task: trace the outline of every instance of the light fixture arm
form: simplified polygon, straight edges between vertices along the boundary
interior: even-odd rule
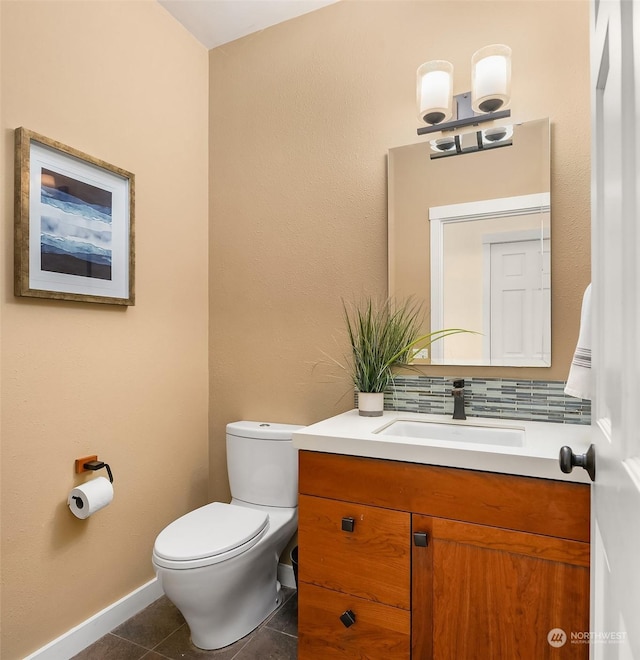
[[[454,130],[461,127],[473,125],[477,125],[484,122],[510,117],[511,113],[509,109],[499,111],[484,113],[475,113],[471,106],[471,91],[454,96],[454,113],[455,119],[449,122],[425,126],[421,127],[417,129],[417,134],[422,135],[436,132]]]

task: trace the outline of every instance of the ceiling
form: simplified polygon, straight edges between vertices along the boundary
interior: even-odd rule
[[[214,48],[239,38],[328,5],[339,0],[158,0],[176,19],[208,49]]]

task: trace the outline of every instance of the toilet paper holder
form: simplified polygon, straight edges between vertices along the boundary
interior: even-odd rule
[[[95,471],[104,468],[106,469],[110,482],[113,483],[114,479],[109,465],[103,461],[99,461],[97,455],[93,455],[75,460],[75,469],[76,473],[81,473],[87,471]]]

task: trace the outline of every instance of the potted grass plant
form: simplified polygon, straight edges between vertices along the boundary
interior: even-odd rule
[[[421,306],[410,299],[397,303],[389,299],[377,303],[371,299],[367,299],[358,305],[348,305],[343,301],[344,316],[351,348],[348,369],[358,394],[359,414],[365,416],[379,416],[383,414],[384,392],[393,380],[393,369],[402,366],[409,366],[416,352],[437,340],[453,334],[468,331],[460,329],[448,329],[438,330],[425,334],[421,334],[422,320]]]

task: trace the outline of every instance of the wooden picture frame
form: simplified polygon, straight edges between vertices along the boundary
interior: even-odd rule
[[[15,130],[15,221],[14,225],[15,275],[15,295],[49,299],[125,305],[135,305],[134,199],[135,191],[133,174],[22,127]]]

